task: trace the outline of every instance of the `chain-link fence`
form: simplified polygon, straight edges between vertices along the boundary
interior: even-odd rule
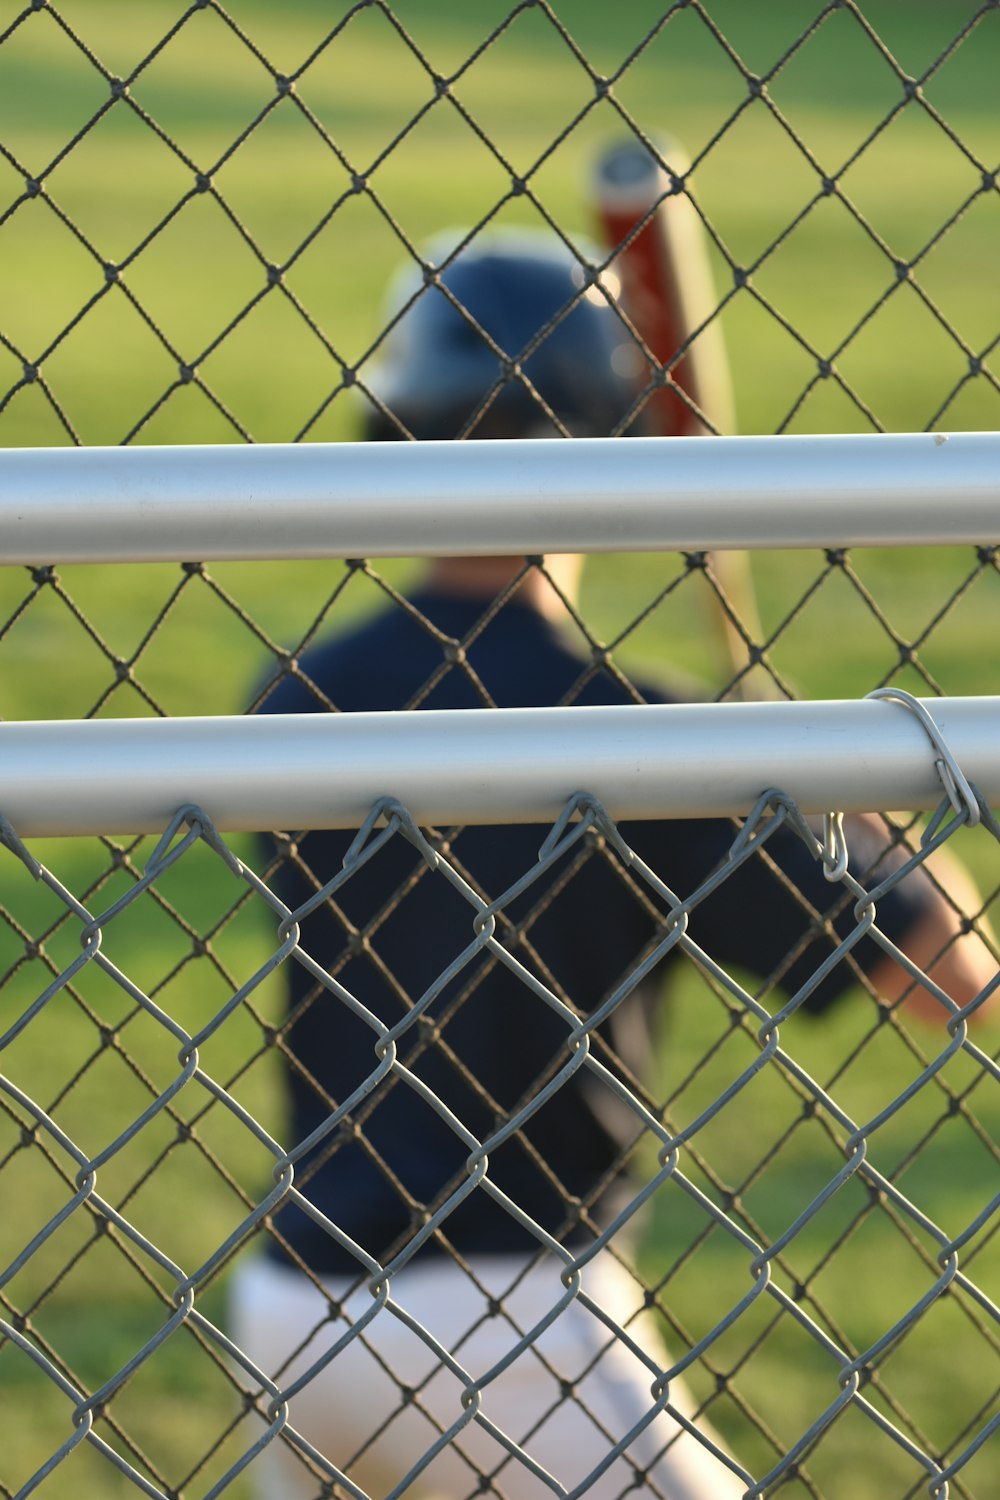
[[[807,1021],[808,979],[780,964],[704,963],[670,909],[711,898],[690,878],[665,894],[663,862],[636,865],[628,835],[587,809],[534,859],[540,832],[501,882],[476,883],[459,834],[415,834],[400,811],[353,851],[343,890],[298,844],[218,846],[204,820],[168,854],[133,839],[30,845],[59,883],[9,856],[0,891],[3,1245],[0,1493],[93,1494],[250,1494],[240,1460],[259,1442],[290,1457],[275,1494],[363,1477],[413,1419],[411,1457],[373,1492],[388,1493],[453,1425],[465,1492],[527,1493],[550,1435],[580,1456],[560,1482],[582,1484],[594,1433],[608,1456],[631,1428],[601,1408],[600,1361],[625,1357],[654,1393],[603,1485],[665,1487],[668,1407],[768,1491],[816,1496],[989,1495],[996,1489],[996,1064],[959,1020],[927,1029],[862,994]],[[1000,24],[991,4],[520,3],[182,4],[66,0],[0,8],[0,444],[340,441],[387,414],[376,376],[397,319],[383,293],[401,264],[429,282],[495,231],[538,228],[565,249],[637,351],[618,430],[660,431],[668,392],[685,422],[728,433],[995,428],[1000,307],[994,274],[1000,133],[992,106]],[[421,605],[413,563],[37,566],[0,571],[2,719],[240,713],[297,682],[316,708],[341,706],[299,660],[319,640],[374,617],[405,619],[426,665],[396,707],[499,700],[479,662],[533,586],[561,605],[575,668],[558,695],[571,703],[611,680],[622,697],[856,696],[887,682],[924,695],[1000,692],[994,637],[1000,579],[993,537],[978,548],[757,554],[753,590],[706,554],[592,559],[577,603],[557,570],[532,562],[460,625]],[[371,1304],[369,1249],[350,1264],[360,1293],[309,1305],[313,1343],[251,1368],[233,1354],[229,1279],[238,1239],[281,1240],[278,1201],[318,1181],[287,1111],[288,1070],[326,1110],[313,1155],[349,1155],[348,1133],[284,1012],[287,974],[304,970],[280,901],[296,877],[327,892],[346,945],[311,975],[316,995],[358,1017],[350,970],[364,956],[405,1011],[378,1059],[389,1091],[411,1093],[468,1156],[448,1204],[488,1194],[481,1152],[533,1154],[532,1107],[463,1077],[472,1116],[425,1098],[411,1053],[452,1059],[448,1028],[475,1009],[475,968],[498,969],[557,1034],[532,1078],[594,1082],[589,1101],[623,1144],[607,1182],[629,1166],[639,1196],[615,1209],[568,1191],[567,1212],[583,1238],[551,1257],[543,1297],[486,1281],[469,1259],[454,1326],[419,1332],[395,1368],[375,1330],[402,1326],[403,1273]],[[588,1010],[555,982],[539,933],[571,870],[600,864],[654,929]],[[699,233],[716,293],[664,346],[621,297],[625,249],[679,204]],[[369,1346],[389,1365],[398,1414],[367,1418],[321,1459],[291,1435],[333,1328],[345,1344],[313,1389]],[[391,960],[394,913],[430,885],[448,887],[470,929],[410,993]],[[607,148],[625,141],[658,158],[661,199],[609,241],[592,185]],[[663,1038],[631,1035],[631,979],[676,949]],[[958,821],[947,837],[982,888],[960,911],[981,928],[999,889],[992,841]],[[395,849],[409,861],[389,899],[357,921],[349,891]],[[719,333],[728,348],[736,415],[689,376]],[[540,1379],[535,1428],[492,1417],[502,1389]],[[474,438],[533,350],[515,348],[465,430]],[[446,1203],[403,1182],[399,1197],[421,1221]],[[451,1405],[438,1406],[429,1361],[446,1347]],[[533,1354],[521,1343],[558,1305],[567,1304]],[[813,857],[815,838],[782,803],[778,814]],[[580,1344],[548,1354],[562,1321]],[[355,1112],[364,1145],[377,1091]],[[620,1226],[603,1256],[589,1255],[610,1221]],[[538,415],[553,433],[566,425],[542,399]],[[869,921],[862,904],[840,943]]]
[[[689,889],[671,889],[592,799],[576,798],[522,869],[532,830],[501,830],[517,846],[508,890],[482,891],[476,842],[420,833],[399,803],[378,804],[356,837],[343,836],[343,867],[292,910],[276,891],[311,890],[330,855],[317,834],[292,850],[299,879],[281,873],[281,847],[261,876],[237,859],[199,809],[182,810],[138,869],[134,849],[114,845],[114,866],[80,900],[6,828],[3,840],[22,865],[18,906],[36,881],[43,929],[10,974],[2,1107],[13,1135],[3,1163],[8,1194],[31,1182],[4,1234],[14,1252],[3,1280],[5,1357],[34,1395],[34,1442],[13,1433],[5,1455],[7,1493],[27,1494],[79,1450],[74,1492],[112,1493],[112,1466],[146,1494],[219,1493],[270,1444],[281,1450],[267,1494],[430,1491],[651,1493],[863,1493],[867,1470],[878,1494],[989,1494],[995,1474],[996,1236],[995,1064],[969,1034],[1000,977],[962,1011],[911,961],[904,986],[933,996],[941,1021],[920,1036],[860,996],[846,1030],[818,1045],[801,1022],[845,969],[872,971],[864,943],[900,956],[878,915],[934,849],[989,813],[950,784],[954,800],[914,854],[857,882],[835,837],[820,840],[780,793],[764,796],[717,868]],[[761,853],[785,884],[802,854],[830,884],[798,947],[825,929],[833,939],[750,989],[723,962],[745,893],[725,898],[751,865],[759,919],[786,926]],[[550,915],[569,902],[581,926],[642,910],[651,936],[591,1008],[568,994]],[[667,1083],[653,1081],[635,1010],[649,977],[669,961],[682,968]],[[394,1200],[390,1242],[378,1256],[355,1236],[368,1211],[351,1188]],[[228,1318],[212,1294],[235,1255],[266,1231],[276,1259],[243,1262]],[[386,1112],[407,1118],[436,1189],[424,1197],[410,1156],[378,1120]],[[276,1019],[272,978],[289,963],[302,975],[290,1016]],[[590,1181],[588,1127],[607,1119],[615,1147]],[[275,1068],[291,1073],[296,1132],[276,1117]],[[512,1079],[489,1065],[508,1029],[523,1060]],[[400,909],[411,903],[424,952],[400,951]],[[196,894],[225,913],[207,928],[188,916]],[[383,985],[396,996],[390,1025],[370,1008]],[[154,956],[148,940],[152,905],[165,930]],[[388,892],[362,928],[351,917],[359,907]],[[546,1116],[577,1134],[566,1150]],[[791,998],[770,999],[776,976]]]
[[[2,1303],[6,1385],[32,1416],[8,1431],[3,1482],[10,1495],[66,1485],[92,1493],[240,1494],[247,1462],[268,1494],[500,1493],[719,1493],[990,1494],[995,1470],[997,1063],[976,1037],[1000,981],[987,918],[997,880],[987,900],[961,893],[958,866],[937,866],[946,844],[975,863],[975,835],[995,849],[996,823],[933,729],[926,752],[948,793],[925,832],[896,830],[894,854],[863,820],[814,828],[779,791],[766,794],[738,833],[717,822],[615,824],[591,797],[574,798],[547,837],[528,826],[421,832],[398,802],[378,803],[360,832],[276,838],[239,858],[198,808],[182,810],[160,840],[59,843],[50,854],[6,824],[3,1096],[5,1189],[20,1210],[4,1221]],[[973,982],[938,964],[969,940],[981,954]],[[935,881],[913,893],[917,865]]]

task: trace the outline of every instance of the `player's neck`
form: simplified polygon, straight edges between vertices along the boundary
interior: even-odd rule
[[[575,603],[580,566],[579,558],[554,555],[546,560],[544,570],[534,567],[524,570],[524,559],[520,557],[444,558],[434,560],[428,575],[428,584],[435,592],[458,598],[492,600],[520,576],[515,595],[519,603],[532,608],[545,617],[558,621],[565,620],[566,611],[562,596]]]

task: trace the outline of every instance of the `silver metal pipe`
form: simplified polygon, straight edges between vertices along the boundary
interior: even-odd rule
[[[566,440],[8,450],[0,453],[0,562],[22,563],[369,557],[988,543],[1000,542],[1000,434],[942,434]]]
[[[394,795],[424,824],[542,822],[552,819],[572,793],[590,791],[619,819],[744,814],[767,787],[783,788],[807,811],[928,809],[943,796],[931,744],[912,714],[894,702],[838,701],[412,712],[258,717],[0,723],[0,810],[22,836],[160,831],[180,804],[198,802],[223,830],[357,826],[377,797]],[[1000,801],[1000,698],[954,698],[927,702],[961,769],[991,802]]]

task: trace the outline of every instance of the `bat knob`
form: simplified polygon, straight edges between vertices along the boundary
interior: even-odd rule
[[[604,211],[642,213],[664,193],[668,177],[656,156],[639,140],[630,138],[612,144],[603,150],[595,164],[595,198]],[[687,170],[688,163],[681,147],[673,140],[662,139],[657,142],[658,156],[680,174]]]

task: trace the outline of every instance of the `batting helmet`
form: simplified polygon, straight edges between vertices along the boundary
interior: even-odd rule
[[[622,421],[636,397],[643,360],[629,332],[599,287],[589,284],[583,265],[567,248],[540,232],[513,231],[493,234],[463,249],[424,290],[420,273],[409,267],[390,289],[389,316],[405,307],[386,337],[379,358],[364,382],[398,423],[373,404],[368,407],[366,436],[377,441],[405,436],[398,424],[418,439],[453,439],[465,430],[479,439],[556,433],[549,411],[575,436],[609,435]],[[603,285],[614,295],[614,278],[606,274]]]

